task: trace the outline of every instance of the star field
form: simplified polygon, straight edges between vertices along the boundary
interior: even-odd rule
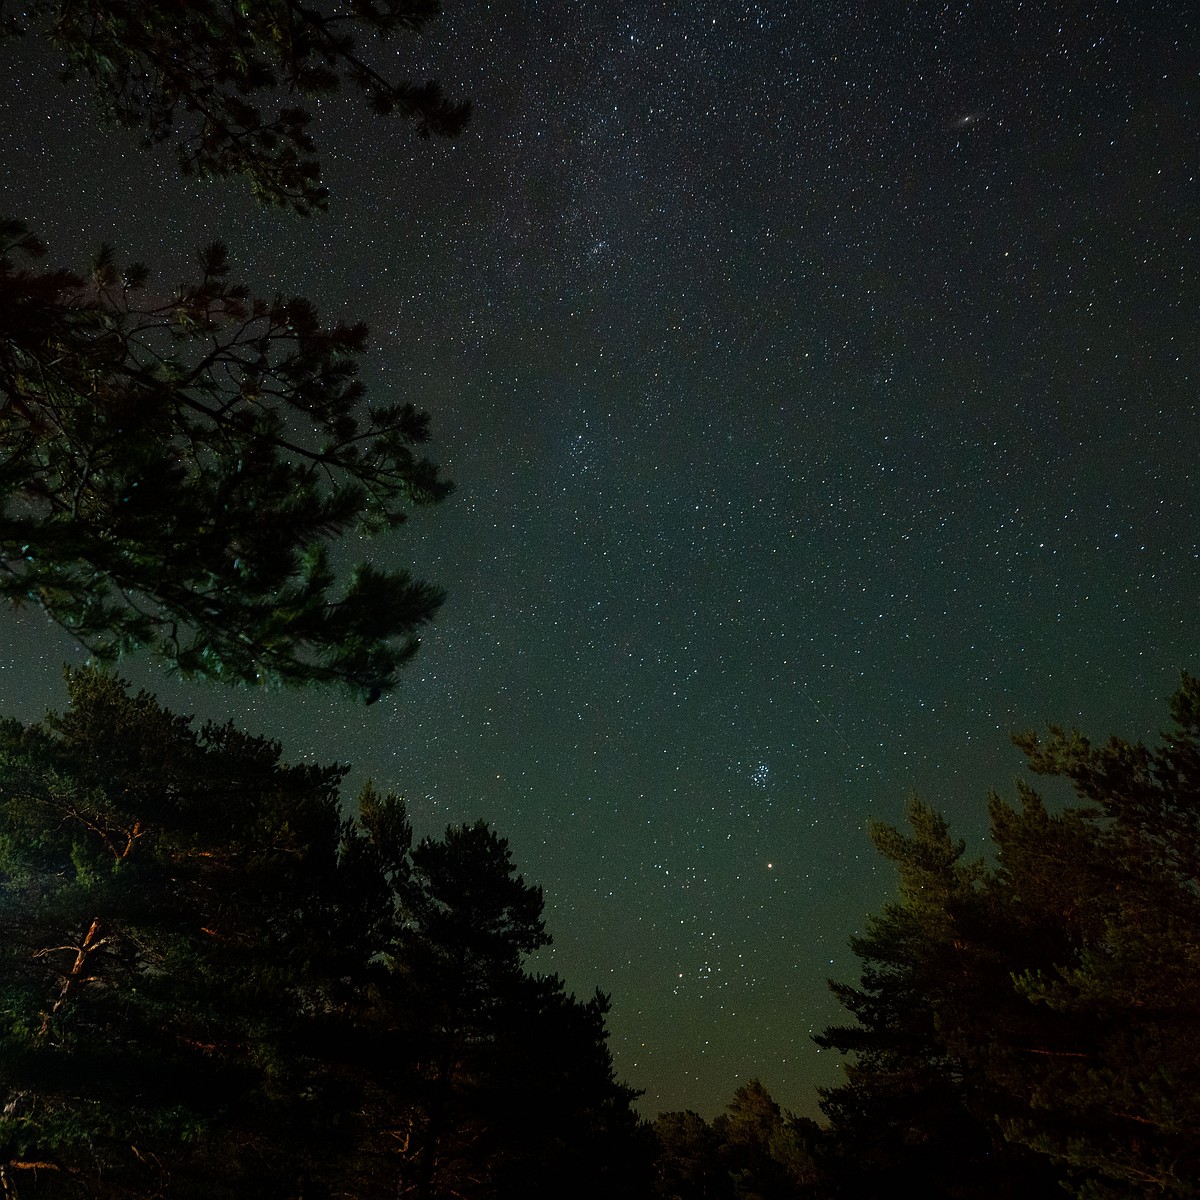
[[[435,77],[476,104],[472,129],[455,144],[423,144],[340,101],[322,103],[317,123],[332,211],[307,223],[254,208],[237,184],[177,180],[171,160],[97,127],[84,96],[56,86],[49,57],[33,43],[0,44],[1,209],[34,225],[56,261],[77,264],[104,239],[174,280],[188,273],[193,248],[220,236],[255,290],[309,294],[329,317],[365,318],[373,329],[370,386],[429,407],[437,457],[459,491],[389,539],[355,548],[439,582],[450,599],[397,695],[367,711],[331,696],[236,693],[179,684],[144,663],[124,671],[175,707],[281,737],[291,757],[353,762],[355,774],[406,795],[419,829],[485,816],[509,838],[526,878],[544,884],[553,946],[543,961],[579,992],[610,991],[616,1064],[649,1113],[688,1106],[711,1116],[752,1075],[794,1110],[814,1112],[813,1086],[837,1077],[807,1035],[840,1017],[823,983],[855,969],[845,943],[892,887],[864,835],[867,819],[896,820],[914,787],[982,851],[987,790],[1008,788],[1021,763],[1008,732],[1050,721],[1153,737],[1181,667],[1196,670],[1200,570],[1197,406],[1200,182],[1200,18],[1183,3],[740,4],[450,4],[429,36],[386,49],[387,68]],[[63,701],[57,667],[80,656],[27,611],[0,623],[4,711],[27,718]]]

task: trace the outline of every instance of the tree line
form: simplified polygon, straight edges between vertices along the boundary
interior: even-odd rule
[[[970,859],[938,812],[914,797],[907,806],[908,830],[872,825],[874,846],[896,869],[900,891],[850,944],[863,965],[858,983],[830,983],[852,1022],[825,1030],[815,1041],[844,1055],[846,1082],[821,1094],[822,1126],[781,1114],[762,1093],[738,1093],[731,1117],[708,1124],[693,1114],[671,1114],[655,1123],[667,1156],[658,1162],[659,1181],[676,1200],[737,1196],[876,1200],[902,1194],[950,1200],[1035,1200],[1068,1194],[1080,1200],[1188,1200],[1200,1194],[1200,681],[1186,675],[1170,702],[1171,725],[1156,748],[1114,737],[1101,745],[1064,728],[1015,736],[1032,772],[1070,785],[1073,801],[1050,805],[1028,782],[1019,783],[1015,802],[990,796],[991,857]],[[748,1112],[755,1153],[744,1156]]]
[[[346,768],[285,765],[278,744],[212,723],[199,727],[92,667],[68,676],[69,708],[36,724],[0,721],[0,1183],[8,1195],[138,1198],[199,1195],[490,1197],[628,1196],[673,1200],[873,1200],[898,1193],[942,1198],[1128,1200],[1195,1197],[1200,1177],[1200,681],[1186,676],[1171,702],[1173,726],[1156,749],[1114,738],[1099,746],[1063,728],[1016,738],[1034,772],[1071,783],[1075,802],[1054,807],[1022,782],[1015,803],[991,796],[992,858],[969,859],[935,810],[912,799],[906,831],[877,824],[871,837],[898,874],[899,892],[851,943],[863,966],[859,982],[830,984],[852,1020],[814,1039],[845,1056],[845,1082],[821,1093],[822,1123],[784,1113],[757,1081],[743,1086],[714,1121],[686,1111],[643,1122],[615,1072],[607,1040],[607,996],[577,999],[556,976],[530,972],[526,958],[548,942],[541,890],[519,876],[505,840],[482,822],[416,840],[402,800],[365,786],[352,807],[339,795]]]
[[[0,1179],[10,1195],[95,1196],[538,1196],[635,1194],[649,1144],[629,1104],[634,1094],[616,1081],[606,1039],[606,996],[577,1000],[556,976],[529,973],[524,958],[547,942],[541,890],[517,875],[506,841],[481,822],[415,841],[402,800],[367,787],[347,817],[338,790],[346,768],[285,765],[277,744],[211,723],[200,729],[95,669],[70,676],[67,711],[31,726],[0,724]]]

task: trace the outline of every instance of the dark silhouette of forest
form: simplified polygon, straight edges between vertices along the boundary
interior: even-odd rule
[[[366,329],[324,325],[307,299],[260,299],[231,279],[222,247],[205,250],[196,280],[162,300],[146,269],[101,250],[88,273],[40,268],[37,234],[14,220],[0,226],[0,588],[11,603],[37,605],[101,664],[68,676],[68,707],[36,724],[0,723],[0,1184],[8,1197],[519,1197],[799,1198],[970,1197],[1186,1198],[1200,1194],[1200,683],[1185,675],[1171,703],[1172,726],[1156,748],[1059,729],[1016,737],[1032,772],[1068,783],[1075,799],[1053,806],[1023,783],[1014,802],[990,798],[992,856],[971,861],[937,812],[914,798],[905,829],[873,826],[874,846],[897,870],[898,893],[852,942],[862,978],[831,985],[848,1018],[816,1039],[845,1057],[845,1082],[821,1094],[821,1123],[784,1113],[757,1081],[741,1087],[714,1121],[687,1111],[641,1120],[608,1051],[605,995],[580,999],[526,960],[548,941],[541,890],[520,877],[503,836],[482,823],[416,839],[401,800],[368,787],[348,806],[341,768],[286,765],[275,742],[175,715],[101,666],[143,648],[186,676],[244,684],[339,685],[367,704],[392,688],[442,598],[437,586],[363,564],[341,578],[329,563],[346,536],[396,530],[410,505],[437,502],[450,488],[423,453],[430,421],[411,405],[368,404],[357,371]],[[102,114],[149,143],[173,142],[183,171],[244,178],[257,198],[307,218],[328,205],[303,100],[346,87],[422,136],[460,133],[470,112],[431,83],[389,82],[370,63],[373,37],[416,32],[437,13],[433,1],[302,5],[285,0],[177,5],[43,0],[1,17],[5,37],[44,36],[93,88]]]
[[[1192,1197],[1200,1183],[1200,681],[1185,675],[1169,706],[1173,724],[1155,749],[1114,737],[1097,746],[1078,732],[1053,727],[1044,741],[1032,732],[1015,736],[1032,772],[1070,783],[1074,801],[1051,808],[1029,784],[1020,783],[1016,802],[990,797],[992,857],[970,861],[940,815],[917,799],[909,801],[907,831],[880,824],[870,830],[876,848],[897,870],[899,893],[850,944],[863,965],[860,982],[830,984],[853,1022],[824,1031],[815,1041],[844,1055],[846,1082],[821,1094],[824,1125],[782,1115],[760,1087],[741,1089],[726,1115],[709,1125],[692,1113],[658,1118],[660,1194],[669,1196],[990,1197]]]
[[[853,1021],[816,1038],[845,1056],[846,1082],[822,1094],[823,1124],[783,1113],[759,1083],[744,1085],[713,1122],[687,1111],[642,1122],[613,1070],[605,1025],[608,997],[575,998],[557,977],[530,973],[525,958],[547,942],[541,890],[519,876],[504,839],[481,822],[415,841],[402,800],[365,788],[349,816],[339,786],[347,768],[284,765],[278,745],[213,723],[199,728],[95,668],[68,677],[69,708],[34,725],[0,724],[0,1084],[0,1159],[10,1193],[141,1197],[204,1194],[467,1196],[870,1197],[901,1192],[938,1196],[1190,1197],[1200,1174],[1199,892],[1200,682],[1186,676],[1171,705],[1174,726],[1155,750],[1116,739],[1099,746],[1064,730],[1018,737],[1033,771],[1070,781],[1076,802],[1054,811],[1027,785],[1013,804],[991,797],[993,861],[969,860],[935,811],[913,799],[907,831],[876,825],[873,841],[898,872],[899,893],[851,944],[863,965],[859,983],[831,985]]]

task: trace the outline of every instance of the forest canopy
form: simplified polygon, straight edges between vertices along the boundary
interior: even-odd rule
[[[630,1107],[634,1093],[616,1081],[607,1044],[605,996],[576,1000],[557,977],[530,973],[526,956],[547,942],[541,890],[517,875],[506,841],[481,822],[416,840],[402,800],[365,788],[351,817],[343,816],[339,787],[345,768],[286,765],[276,744],[214,723],[199,728],[109,676],[86,670],[70,677],[68,710],[34,725],[0,723],[0,1171],[7,1194],[113,1197],[268,1195],[535,1197],[637,1195],[648,1167],[647,1142]]]
[[[411,505],[436,503],[451,491],[434,464],[417,452],[429,438],[429,418],[411,404],[370,403],[357,371],[367,334],[362,324],[325,326],[308,300],[259,299],[231,280],[225,248],[211,245],[200,257],[197,280],[165,295],[150,286],[145,266],[121,267],[107,249],[98,256],[88,277],[31,266],[43,248],[18,223],[0,226],[0,592],[13,604],[35,603],[102,662],[145,647],[185,675],[236,683],[339,684],[368,702],[392,688],[442,599],[441,591],[402,572],[360,563],[341,584],[331,565],[331,549],[349,533],[374,534],[399,527]]]
[[[607,996],[576,1000],[557,977],[530,973],[526,957],[547,943],[541,891],[517,875],[506,841],[481,822],[416,839],[402,801],[366,787],[348,818],[338,790],[346,768],[284,765],[277,744],[212,723],[200,728],[92,669],[69,678],[70,707],[38,724],[0,723],[0,1148],[9,1185],[32,1195],[140,1196],[239,1193],[443,1196],[656,1196],[666,1200],[864,1200],[890,1194],[1032,1200],[1069,1193],[1081,1200],[1193,1198],[1200,1173],[1200,805],[1200,683],[1187,676],[1171,704],[1174,725],[1156,749],[1114,738],[1100,746],[1063,729],[1017,737],[1034,772],[1070,782],[1077,801],[1053,808],[1025,784],[1014,803],[991,797],[994,859],[970,859],[936,811],[914,798],[907,831],[877,824],[871,836],[899,874],[899,893],[851,944],[864,965],[858,983],[832,985],[853,1021],[824,1031],[817,1042],[846,1055],[846,1082],[822,1093],[823,1124],[783,1112],[757,1080],[740,1087],[725,1114],[666,1113],[646,1128],[614,1073],[606,1029]]]
[[[419,136],[454,136],[464,129],[471,113],[469,103],[447,99],[438,83],[390,79],[370,52],[395,33],[416,35],[440,12],[437,0],[355,0],[351,3],[284,0],[191,0],[187,3],[40,0],[15,12],[0,9],[0,36],[30,34],[46,38],[65,59],[64,77],[88,81],[101,117],[134,131],[144,146],[171,141],[184,174],[245,177],[257,200],[307,215],[328,205],[305,102],[351,87],[375,114],[409,120]]]
[[[935,1200],[1191,1200],[1200,1194],[1200,681],[1186,674],[1170,703],[1172,725],[1155,749],[1114,736],[1102,745],[1061,727],[1014,737],[1033,773],[1070,784],[1075,802],[1051,804],[1023,781],[1014,802],[990,796],[992,855],[973,859],[937,811],[916,797],[909,801],[907,830],[876,823],[870,833],[877,850],[897,871],[899,892],[850,943],[863,965],[858,982],[830,984],[851,1019],[816,1036],[817,1044],[844,1055],[845,1082],[821,1092],[822,1124],[783,1112],[757,1080],[738,1089],[726,1112],[710,1121],[693,1112],[665,1113],[655,1121],[657,1195],[665,1200],[871,1200],[915,1194]]]
[[[860,983],[832,985],[856,1023],[827,1030],[817,1042],[848,1055],[847,1082],[822,1098],[840,1168],[852,1195],[873,1195],[883,1179],[919,1181],[925,1195],[961,1195],[962,1180],[987,1176],[994,1196],[1059,1195],[1061,1184],[1081,1200],[1195,1196],[1200,1182],[1200,681],[1186,675],[1170,703],[1172,725],[1156,748],[1114,737],[1097,746],[1079,732],[1053,726],[1044,739],[1031,731],[1014,737],[1035,774],[1070,783],[1076,802],[1052,808],[1030,784],[1020,784],[1014,804],[993,794],[989,803],[994,861],[969,860],[940,815],[916,799],[909,804],[909,833],[879,824],[871,829],[875,846],[897,869],[901,892],[851,945],[864,964]]]
[[[348,537],[392,530],[405,520],[409,506],[437,502],[451,491],[434,464],[417,452],[429,437],[429,418],[410,403],[368,398],[358,370],[368,342],[362,323],[325,325],[307,298],[257,297],[231,278],[225,247],[214,243],[200,253],[196,278],[170,289],[146,264],[121,264],[110,247],[101,247],[89,271],[37,268],[45,247],[25,222],[0,222],[0,591],[13,605],[36,604],[101,662],[146,648],[183,675],[234,683],[339,685],[368,704],[390,690],[443,599],[439,588],[363,561],[341,578],[331,564]],[[421,136],[457,134],[469,118],[469,105],[447,101],[436,84],[388,81],[355,39],[419,33],[438,10],[436,3],[256,4],[59,3],[47,1],[4,13],[3,33],[46,37],[65,58],[65,74],[88,79],[102,115],[137,132],[144,144],[173,140],[184,173],[245,176],[258,200],[308,215],[326,204],[307,111],[294,103],[350,86],[380,115],[407,118]]]

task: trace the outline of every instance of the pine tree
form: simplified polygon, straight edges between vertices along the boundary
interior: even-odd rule
[[[605,996],[576,1001],[557,977],[529,974],[523,959],[546,941],[541,892],[517,876],[506,842],[481,823],[415,844],[402,801],[364,789],[357,819],[343,818],[337,790],[345,768],[284,765],[276,744],[212,724],[200,729],[94,670],[71,676],[69,710],[34,726],[0,722],[0,1185],[5,1193],[121,1200],[179,1197],[438,1197],[640,1197],[648,1185],[648,1140],[630,1105],[635,1094],[616,1081],[607,1042]]]
[[[355,42],[357,33],[379,41],[397,32],[419,33],[440,9],[435,0],[387,0],[346,4],[288,0],[190,0],[185,4],[124,3],[119,0],[37,0],[14,15],[0,14],[0,36],[28,33],[44,35],[66,59],[65,76],[88,79],[103,117],[137,132],[144,146],[173,140],[184,174],[247,177],[256,199],[307,214],[325,207],[327,197],[309,128],[312,116],[294,98],[329,96],[347,84],[362,95],[374,113],[409,119],[421,136],[459,134],[469,118],[469,105],[448,101],[437,84],[389,80]]]
[[[129,698],[118,682],[89,671],[69,679],[71,707],[63,716],[26,729],[11,721],[0,727],[0,1167],[8,1192],[130,1197],[159,1195],[169,1182],[174,1196],[292,1195],[314,1178],[333,1123],[302,1031],[343,967],[330,916],[341,824],[336,790],[342,770],[281,766],[278,745],[213,725],[198,731],[142,694]]]
[[[340,684],[368,703],[391,689],[442,598],[430,585],[361,562],[339,587],[331,551],[345,536],[394,529],[410,505],[440,500],[450,489],[432,464],[413,453],[428,437],[428,419],[409,404],[368,404],[356,371],[367,333],[362,325],[323,327],[308,300],[259,300],[229,281],[224,249],[215,244],[202,253],[200,281],[164,295],[140,264],[120,271],[109,248],[102,248],[88,278],[63,269],[39,273],[28,264],[43,248],[21,223],[3,220],[0,233],[0,591],[12,604],[36,604],[102,661],[145,647],[185,675],[238,683]],[[66,58],[65,75],[90,79],[102,115],[139,133],[145,145],[174,139],[183,173],[245,176],[257,199],[308,215],[327,203],[306,113],[293,99],[328,95],[347,83],[382,117],[393,112],[414,122],[420,135],[456,135],[468,120],[469,106],[446,100],[437,84],[389,81],[355,39],[418,33],[439,10],[435,0],[343,4],[284,0],[206,0],[187,4],[39,1],[0,13],[0,36],[42,35]]]
[[[885,828],[872,830],[878,848],[900,868],[901,893],[852,945],[865,962],[861,987],[833,986],[859,1024],[827,1031],[818,1041],[849,1054],[848,1084],[825,1095],[844,1195],[881,1196],[896,1184],[944,1196],[1042,1194],[1056,1176],[1078,1200],[1193,1199],[1200,1188],[1200,704],[1200,683],[1186,675],[1170,706],[1175,725],[1157,750],[1115,738],[1096,748],[1083,735],[1054,727],[1044,742],[1031,732],[1015,738],[1034,772],[1071,782],[1079,803],[1054,812],[1030,786],[1020,785],[1017,805],[990,799],[996,866],[960,863],[962,844],[951,841],[945,822],[919,804],[910,805],[911,838]]]
[[[162,300],[145,297],[145,268],[119,270],[108,252],[98,257],[89,280],[62,272],[41,273],[18,266],[17,256],[41,253],[37,242],[12,222],[0,230],[0,593],[14,604],[36,603],[102,662],[147,647],[184,675],[236,683],[339,684],[368,703],[395,686],[400,668],[417,651],[417,632],[441,604],[441,592],[425,583],[362,563],[340,587],[331,564],[331,548],[348,533],[375,534],[402,524],[408,505],[437,502],[451,490],[432,463],[415,452],[428,438],[428,418],[410,405],[369,405],[357,371],[367,332],[362,326],[323,326],[306,300],[258,300],[230,281],[224,248],[214,244],[202,255],[199,281]]]
[[[907,1190],[933,1197],[1024,1197],[1057,1195],[1055,1179],[1028,1154],[1007,1146],[994,1119],[997,1097],[966,1051],[997,1013],[1012,1005],[1004,994],[1013,992],[997,924],[983,892],[985,868],[981,861],[962,862],[966,844],[951,837],[945,819],[914,797],[907,808],[911,836],[883,824],[870,827],[876,849],[898,868],[900,897],[868,922],[866,933],[850,943],[864,964],[860,986],[830,983],[835,994],[858,1024],[828,1029],[814,1040],[847,1055],[847,1083],[824,1092],[821,1105],[832,1125],[833,1172],[840,1180],[840,1194],[865,1200]]]
[[[1041,1020],[1040,1040],[1006,1056],[1004,1081],[1028,1110],[1006,1124],[1007,1135],[1071,1169],[1080,1200],[1200,1196],[1200,682],[1186,675],[1170,706],[1174,724],[1157,750],[1114,737],[1098,748],[1081,734],[1053,727],[1045,743],[1029,732],[1016,738],[1035,773],[1069,780],[1082,803],[1054,819],[1037,797],[1027,794],[1020,812],[994,802],[995,837],[1002,857],[998,886],[1053,897],[1066,943],[1050,969],[1035,963],[1019,974],[1016,987]]]
[[[720,1157],[720,1139],[710,1124],[696,1113],[689,1110],[663,1113],[654,1120],[653,1129],[657,1144],[655,1164],[655,1194],[662,1200],[733,1200],[733,1182]]]
[[[719,1156],[732,1185],[732,1195],[738,1200],[801,1200],[818,1181],[816,1166],[804,1143],[817,1132],[813,1125],[784,1113],[761,1082],[755,1079],[739,1087],[727,1107],[713,1122],[713,1131],[720,1144]]]
[[[425,838],[405,856],[412,839],[402,807],[392,800],[371,805],[363,824],[380,858],[395,863],[395,925],[387,950],[388,970],[379,987],[375,1019],[385,1039],[377,1044],[376,1127],[365,1135],[393,1194],[427,1200],[447,1194],[479,1198],[642,1195],[648,1183],[649,1145],[630,1107],[635,1094],[616,1082],[604,1024],[609,1002],[601,993],[583,1003],[568,994],[558,977],[530,975],[524,957],[547,943],[541,891],[516,874],[507,843],[482,823],[448,829],[442,839]]]
[[[653,1124],[658,1147],[655,1194],[663,1200],[811,1200],[827,1195],[827,1181],[819,1158],[823,1134],[815,1122],[783,1112],[760,1081],[752,1080],[738,1088],[726,1109],[710,1124],[692,1111],[661,1114]]]

